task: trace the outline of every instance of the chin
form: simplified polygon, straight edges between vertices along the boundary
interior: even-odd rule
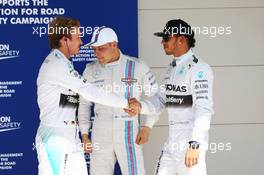
[[[79,54],[79,50],[77,50],[77,51],[72,54],[74,55]]]
[[[168,55],[172,55],[172,53],[165,50],[165,54]]]

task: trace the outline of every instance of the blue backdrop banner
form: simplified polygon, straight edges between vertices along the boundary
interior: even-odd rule
[[[1,138],[0,153],[0,175],[36,175],[38,168],[37,155],[34,142],[37,129],[39,125],[39,109],[37,104],[36,81],[39,69],[41,64],[50,51],[48,46],[47,33],[48,24],[55,16],[62,15],[68,17],[79,19],[81,22],[81,33],[83,42],[86,43],[90,42],[92,32],[97,28],[103,26],[107,26],[113,28],[119,36],[119,45],[123,53],[133,56],[138,56],[137,0],[127,1],[116,0],[114,1],[103,0],[99,1],[90,1],[76,0],[72,1],[52,0],[0,0],[0,76],[0,134]],[[95,60],[93,50],[82,47],[79,54],[72,59],[75,67],[80,73],[82,73],[88,61]],[[121,174],[117,165],[115,174]],[[89,166],[89,157],[87,154],[87,166]]]

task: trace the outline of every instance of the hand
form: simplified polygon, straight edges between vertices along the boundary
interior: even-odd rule
[[[144,126],[138,134],[136,140],[136,144],[140,145],[144,144],[148,141],[151,129],[152,128],[150,128],[146,126]]]
[[[91,139],[89,139],[87,134],[83,134],[82,136],[82,140],[85,154],[86,153],[92,153],[92,144],[90,140]]]
[[[199,157],[199,153],[200,153],[199,149],[195,149],[189,148],[186,152],[185,159],[185,163],[186,167],[190,168],[195,165],[198,164]]]
[[[126,113],[127,112],[130,116],[133,116],[138,115],[141,111],[141,105],[139,101],[135,98],[131,98],[130,100],[129,98],[128,104],[129,102],[129,107],[128,109],[124,109]]]

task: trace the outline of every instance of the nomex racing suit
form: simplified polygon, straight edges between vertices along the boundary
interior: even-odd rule
[[[145,173],[142,149],[141,145],[135,143],[137,135],[139,132],[139,124],[137,115],[130,117],[121,109],[114,108],[96,103],[95,106],[95,117],[92,130],[92,144],[94,148],[91,154],[90,171],[91,175],[113,175],[116,161],[117,160],[120,166],[123,175],[144,175]],[[139,99],[140,99],[143,94],[150,97],[158,92],[158,86],[154,76],[146,65],[141,60],[124,55],[120,51],[120,57],[117,61],[103,65],[96,62],[87,65],[83,75],[87,80],[95,85],[99,88],[104,88],[123,96],[128,99],[133,97]],[[89,121],[91,117],[90,102],[81,99],[78,113],[81,132],[83,134],[88,134],[88,130],[92,127]],[[146,118],[145,126],[152,127],[159,117],[157,115],[153,115]]]
[[[75,71],[71,62],[59,50],[55,49],[47,56],[40,69],[37,81],[38,104],[40,109],[40,118],[41,122],[36,135],[36,146],[38,155],[39,167],[39,175],[71,175],[75,174],[82,175],[87,175],[87,169],[81,144],[78,134],[78,130],[76,118],[76,108],[78,105],[78,97],[77,93],[83,96],[85,99],[114,107],[127,108],[127,100],[123,97],[114,94],[110,94],[99,90],[94,86],[87,82]]]
[[[195,56],[191,49],[187,53],[175,59],[169,66],[163,82],[165,88],[160,90],[162,91],[155,96],[141,102],[142,106],[141,114],[147,114],[160,113],[163,108],[167,108],[169,124],[169,135],[165,144],[164,144],[157,168],[157,175],[174,175],[178,173],[180,175],[206,175],[205,152],[208,146],[208,131],[210,127],[210,122],[213,111],[213,101],[212,97],[213,81],[213,74],[211,68],[203,61]],[[191,168],[187,168],[185,165],[185,154],[191,140],[200,143],[200,150],[199,163]]]

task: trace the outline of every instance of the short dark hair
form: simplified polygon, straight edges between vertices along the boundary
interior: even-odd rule
[[[187,39],[187,43],[189,47],[190,48],[195,47],[195,43],[196,41],[194,37],[194,32],[191,33],[193,34],[189,36],[185,35],[183,36]]]
[[[56,49],[61,47],[60,41],[64,36],[70,39],[71,39],[71,32],[74,28],[75,27],[80,27],[80,21],[76,19],[68,18],[61,16],[57,16],[49,23],[48,30],[49,31],[48,36],[49,45],[51,49]]]

